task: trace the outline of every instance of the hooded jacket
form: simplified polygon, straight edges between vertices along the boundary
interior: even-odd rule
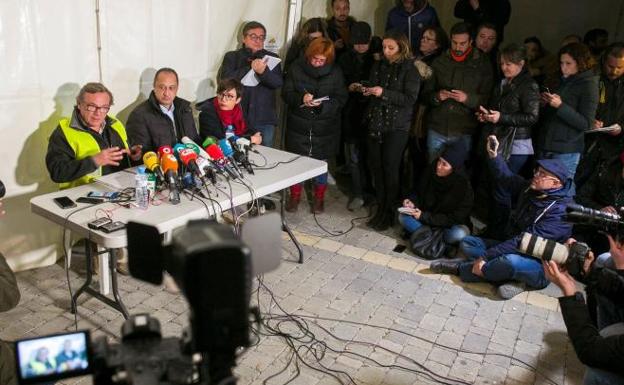
[[[421,37],[424,29],[430,26],[439,26],[439,20],[435,8],[429,5],[428,1],[418,0],[415,1],[415,11],[411,13],[407,12],[404,7],[401,0],[396,0],[396,6],[389,11],[386,22],[385,31],[392,30],[397,30],[405,34],[408,38],[413,52],[418,52]]]
[[[569,195],[572,180],[568,180],[562,188],[552,191],[538,191],[530,189],[530,181],[526,180],[520,176],[512,173],[507,164],[502,157],[498,156],[493,159],[489,158],[488,163],[494,177],[498,181],[515,196],[519,196],[516,208],[511,215],[505,232],[508,239],[486,250],[486,259],[489,260],[507,254],[517,253],[523,231],[558,242],[564,242],[570,237],[572,230],[572,224],[568,223],[563,220],[567,205],[574,202]]]

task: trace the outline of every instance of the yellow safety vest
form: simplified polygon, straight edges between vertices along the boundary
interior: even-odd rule
[[[66,139],[73,150],[77,160],[81,160],[99,153],[101,150],[97,142],[90,133],[70,127],[70,119],[64,118],[60,120],[59,125]],[[102,168],[98,167],[95,171],[70,182],[60,183],[60,190],[91,183],[98,177],[102,175]],[[113,119],[111,127],[121,138],[125,148],[128,149],[126,129],[119,120]]]

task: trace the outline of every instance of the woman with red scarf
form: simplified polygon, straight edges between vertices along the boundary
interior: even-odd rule
[[[248,137],[253,144],[261,144],[262,140],[261,134],[252,127],[249,127],[245,121],[240,103],[242,98],[242,93],[243,87],[239,80],[233,78],[230,78],[219,81],[216,96],[197,104],[197,108],[201,111],[199,115],[200,136],[203,140],[209,136],[211,136],[221,139],[225,138],[228,130],[231,130],[233,135],[241,137]]]

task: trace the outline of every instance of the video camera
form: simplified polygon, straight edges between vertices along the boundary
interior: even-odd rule
[[[15,342],[19,384],[39,384],[92,373],[94,385],[113,384],[236,384],[236,379],[232,374],[237,348],[250,346],[250,319],[253,314],[259,321],[259,311],[250,308],[252,277],[276,268],[280,264],[281,246],[281,223],[278,214],[274,213],[249,219],[242,228],[241,240],[236,236],[231,228],[211,220],[194,220],[173,232],[171,243],[164,247],[161,243],[161,236],[156,228],[132,222],[127,227],[130,274],[134,277],[156,285],[162,283],[164,270],[170,274],[187,300],[190,308],[189,328],[184,331],[182,337],[162,337],[158,320],[146,314],[133,315],[122,325],[120,344],[111,344],[102,336],[91,343],[88,332],[76,332],[28,339]],[[66,349],[72,364],[61,363],[59,358]]]
[[[548,261],[553,260],[558,264],[565,266],[567,270],[572,276],[577,277],[581,275],[585,259],[590,250],[587,244],[580,242],[576,242],[570,245],[566,245],[525,232],[523,234],[518,248],[520,252]],[[621,218],[621,215],[605,212],[589,208],[576,204],[569,204],[566,208],[566,214],[564,220],[571,223],[591,226],[595,228],[599,231],[612,236],[618,242],[624,239],[624,222]]]

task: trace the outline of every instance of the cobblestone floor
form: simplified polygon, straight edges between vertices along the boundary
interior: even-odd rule
[[[257,344],[239,357],[236,372],[240,384],[283,384],[296,375],[291,384],[321,385],[353,382],[368,385],[434,384],[581,384],[584,370],[577,358],[567,337],[556,297],[558,291],[551,287],[539,292],[526,292],[509,301],[498,300],[492,287],[485,284],[464,284],[451,277],[432,274],[428,269],[428,262],[392,250],[399,241],[395,230],[379,233],[369,231],[359,219],[352,230],[341,236],[329,236],[322,231],[303,203],[298,212],[287,216],[305,250],[306,263],[297,265],[295,247],[285,237],[283,243],[283,262],[277,270],[266,275],[254,301],[259,301],[263,313],[275,328],[282,311],[299,315],[295,319],[304,321],[318,342],[314,344],[293,343],[299,358],[281,337],[262,336]],[[69,297],[64,269],[61,263],[49,267],[18,273],[22,299],[17,308],[0,316],[0,337],[9,340],[74,329],[74,317],[69,312]],[[183,297],[128,277],[120,277],[121,296],[131,313],[147,312],[159,319],[165,336],[178,336],[187,322],[188,310]],[[79,304],[78,328],[91,328],[93,336],[108,335],[113,338],[119,334],[123,317],[100,302],[83,296]],[[323,227],[332,232],[348,229],[353,218],[367,215],[365,208],[355,212],[346,211],[346,197],[332,187],[327,199],[326,212],[316,218]],[[293,321],[279,324],[280,330],[300,335],[298,325]],[[90,377],[63,381],[68,384],[91,384]],[[74,289],[81,281],[81,275],[72,270],[70,277]],[[320,370],[333,370],[333,376]],[[267,288],[274,294],[273,301]]]

